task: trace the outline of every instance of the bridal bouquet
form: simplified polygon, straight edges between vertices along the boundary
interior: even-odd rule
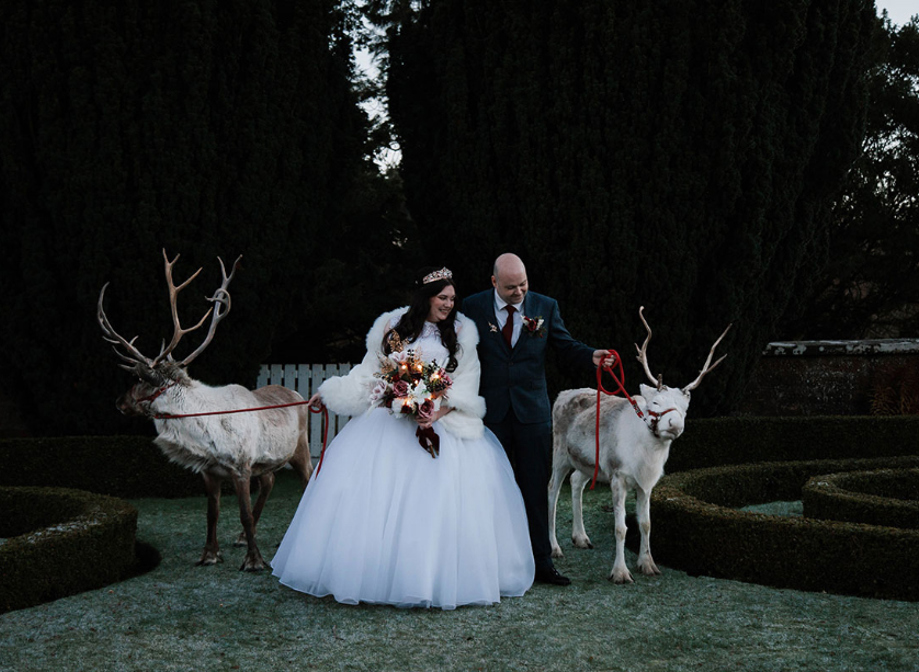
[[[443,368],[434,361],[426,362],[414,350],[408,349],[381,357],[381,369],[374,376],[380,379],[371,393],[370,401],[372,406],[384,406],[394,415],[425,419],[431,417],[440,407],[441,402],[452,384],[452,380]],[[439,439],[432,428],[424,429],[419,427],[416,433],[422,446],[435,458],[439,451]]]

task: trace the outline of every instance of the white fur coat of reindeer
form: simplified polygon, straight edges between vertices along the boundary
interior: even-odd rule
[[[629,583],[634,580],[626,565],[624,551],[626,532],[626,495],[631,489],[636,491],[636,511],[641,537],[637,566],[644,575],[660,574],[650,552],[650,496],[653,488],[662,476],[672,442],[683,433],[692,390],[698,386],[704,376],[717,366],[725,356],[710,364],[715,350],[731,326],[713,344],[698,378],[683,388],[669,388],[652,375],[647,360],[647,349],[652,333],[641,308],[640,315],[648,334],[642,347],[638,349],[638,359],[653,386],[640,385],[641,395],[634,397],[635,408],[624,398],[607,396],[600,400],[600,438],[598,482],[610,483],[615,524],[615,558],[609,579],[616,583]],[[593,548],[583,524],[583,491],[594,475],[597,451],[596,447],[597,391],[590,388],[561,391],[553,407],[553,457],[549,491],[549,531],[553,557],[563,557],[556,535],[557,500],[565,477],[571,472],[572,523],[572,542],[578,548]]]

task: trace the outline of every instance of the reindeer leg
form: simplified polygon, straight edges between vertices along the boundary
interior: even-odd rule
[[[548,519],[549,527],[549,537],[551,548],[551,557],[558,558],[564,557],[563,553],[557,540],[556,531],[557,505],[561,487],[570,467],[566,464],[559,465],[553,464],[552,472],[548,488],[548,495],[549,515]]]
[[[219,515],[221,488],[222,479],[204,472],[203,475],[208,502],[207,515],[207,530],[206,543],[201,557],[195,565],[212,565],[222,562],[217,535],[217,526]]]
[[[296,473],[300,476],[304,489],[309,481],[314,469],[310,452],[309,439],[304,421],[298,441],[297,447],[289,463]],[[307,410],[306,415],[310,415]]]
[[[633,578],[626,565],[624,555],[624,548],[627,528],[625,520],[626,516],[625,505],[627,490],[623,481],[617,474],[611,480],[611,486],[615,525],[615,540],[616,544],[614,565],[608,579],[618,584],[633,582]]]
[[[578,470],[574,470],[570,479],[571,487],[572,509],[572,541],[575,547],[589,549],[594,547],[586,532],[583,520],[583,493],[587,484],[591,479]]]
[[[643,574],[648,575],[659,575],[661,572],[655,563],[651,555],[650,548],[650,532],[651,528],[650,515],[650,492],[644,490],[639,485],[636,489],[637,501],[637,508],[636,512],[640,530],[640,548],[637,565]]]
[[[252,511],[253,521],[253,529],[257,536],[257,526],[262,512],[268,497],[275,483],[275,476],[274,472],[268,472],[258,477],[259,485],[259,495]],[[240,547],[247,545],[245,530],[242,530],[233,546]]]
[[[247,553],[240,570],[251,571],[259,571],[268,567],[260,553],[255,540],[255,527],[250,498],[250,484],[251,472],[248,468],[242,473],[234,474],[234,482],[240,510],[240,518],[244,531],[247,543]]]

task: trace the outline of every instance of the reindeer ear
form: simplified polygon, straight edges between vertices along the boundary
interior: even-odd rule
[[[132,369],[133,373],[141,380],[155,386],[160,384],[161,380],[161,376],[151,367],[143,363],[137,363]]]
[[[641,395],[645,398],[648,403],[657,395],[657,390],[653,387],[642,383],[639,387]]]

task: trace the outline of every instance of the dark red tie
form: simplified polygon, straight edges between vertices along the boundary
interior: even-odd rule
[[[512,346],[512,341],[514,322],[513,316],[516,311],[515,307],[511,305],[507,305],[506,308],[508,314],[506,322],[502,330],[502,336],[510,349]]]

